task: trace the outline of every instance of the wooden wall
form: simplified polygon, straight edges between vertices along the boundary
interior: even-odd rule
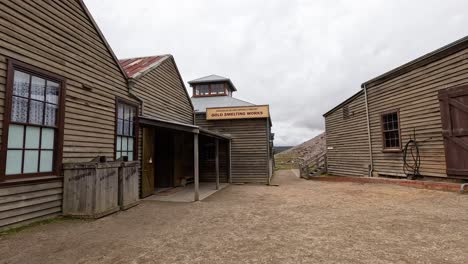
[[[177,69],[174,59],[171,55],[158,66],[133,82],[132,91],[140,98],[144,101],[143,106],[140,110],[141,116],[156,118],[174,122],[178,122],[193,125],[194,123],[193,108],[190,100]],[[184,161],[183,165],[180,160],[176,160],[177,164],[181,164],[183,169],[177,167],[176,174],[181,176],[187,174],[188,168],[193,167],[193,162]],[[142,136],[142,128],[139,132],[138,153],[138,159],[142,160],[143,147]],[[143,164],[140,167],[140,191],[141,189],[141,179]],[[189,152],[192,157],[192,152]],[[186,159],[186,153],[184,157]]]
[[[1,136],[5,109],[4,104],[7,63],[7,58],[12,58],[64,77],[66,82],[65,124],[63,158],[63,162],[73,162],[88,161],[95,156],[104,155],[112,160],[114,154],[115,108],[115,100],[116,96],[136,102],[128,96],[126,80],[120,69],[84,10],[77,0],[65,1],[0,1],[0,134]],[[0,211],[0,218],[6,215],[19,221],[25,221],[60,212],[60,199],[56,196],[55,209],[47,208],[45,204],[29,205],[27,215],[20,216],[8,213],[13,211]],[[0,183],[1,192],[15,193],[16,187],[5,187]],[[33,199],[26,202],[33,204],[39,198],[18,194],[21,199]],[[60,188],[54,187],[54,195],[61,193]],[[7,205],[3,199],[0,205],[3,209]],[[39,188],[37,184],[26,188]]]
[[[428,176],[447,177],[446,172],[445,158],[440,111],[437,94],[439,90],[468,83],[468,65],[467,61],[468,49],[456,53],[378,85],[369,87],[368,92],[371,130],[375,173],[382,175],[403,176],[403,153],[382,153],[382,139],[380,119],[381,113],[388,110],[399,109],[400,113],[400,120],[402,144],[405,144],[416,129],[416,139],[420,141],[421,161],[421,175]]]
[[[204,155],[200,154],[199,159],[199,172],[200,182],[216,182],[216,163],[215,159],[208,159],[204,158]],[[219,174],[220,182],[228,182],[228,145],[227,141],[223,140],[219,140]],[[200,140],[199,144],[201,152],[203,148],[202,145],[208,143],[214,143],[214,138],[207,138],[200,135]]]
[[[200,113],[196,115],[196,125],[200,126],[209,130],[221,133],[232,137],[232,182],[253,182],[268,183],[268,138],[267,119],[250,119],[228,120],[207,121],[205,113]]]
[[[415,133],[420,148],[421,162],[420,172],[422,176],[435,177],[448,177],[446,173],[445,152],[444,148],[438,91],[468,83],[468,64],[466,60],[468,56],[468,49],[464,49],[455,53],[445,56],[426,65],[412,70],[399,76],[375,85],[371,83],[367,86],[368,94],[372,149],[374,168],[374,176],[388,176],[405,177],[403,166],[403,151],[393,152],[383,152],[381,114],[388,111],[398,110],[400,115],[401,143],[403,149],[405,145]],[[334,146],[334,150],[328,150],[330,174],[363,176],[366,170],[360,170],[361,165],[368,164],[367,133],[365,119],[365,103],[362,95],[349,102],[350,109],[354,108],[359,115],[347,121],[342,118],[342,107],[338,108],[326,117],[327,145]],[[351,140],[341,139],[345,134],[351,136]]]
[[[364,98],[363,92],[360,95],[354,98],[325,117],[326,137],[327,148],[334,148],[327,150],[328,166],[328,174],[342,176],[367,176],[370,163],[366,113]],[[349,118],[343,118],[343,106],[347,106],[349,110]]]
[[[194,121],[193,110],[190,99],[187,94],[184,86],[177,71],[173,58],[171,56],[163,61],[158,67],[152,70],[140,78],[136,80],[135,84],[132,89],[138,97],[144,100],[143,116],[157,118],[165,120],[193,125]]]
[[[54,217],[62,213],[62,201],[63,185],[62,181],[56,181],[54,182],[40,183],[4,188],[0,188],[0,230],[20,224],[26,224],[38,219]]]

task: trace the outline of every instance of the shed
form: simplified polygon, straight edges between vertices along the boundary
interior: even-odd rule
[[[195,111],[195,121],[198,126],[227,135],[231,137],[231,149],[232,153],[231,170],[231,178],[232,182],[248,182],[269,183],[272,175],[273,168],[272,155],[273,140],[271,130],[272,124],[268,105],[256,105],[233,97],[233,93],[237,90],[230,79],[217,75],[210,75],[189,82],[193,89],[192,101]],[[213,180],[213,172],[208,169],[213,160],[210,156],[200,158],[200,166],[208,168],[199,177],[208,181]]]
[[[437,179],[468,180],[468,70],[466,58],[468,54],[468,37],[465,37],[370,80],[362,84],[362,91],[349,100],[349,104],[359,104],[354,107],[359,109],[353,118],[359,120],[351,127],[345,128],[347,120],[344,115],[344,108],[348,103],[341,104],[325,114],[327,138],[327,145],[332,148],[339,147],[329,152],[330,157],[329,166],[331,173],[339,175],[352,174],[347,166],[351,160],[356,160],[355,153],[364,153],[363,146],[367,145],[367,162],[363,161],[359,163],[369,165],[371,176],[404,177],[417,177]],[[420,165],[415,169],[406,167],[403,159],[407,157],[407,165],[413,165],[420,161]],[[333,136],[339,134],[354,140],[343,141]],[[412,155],[405,155],[405,146],[414,151]],[[420,152],[415,152],[414,140]]]
[[[220,179],[227,182],[229,175],[229,149],[230,137],[222,134],[203,129],[195,125],[193,105],[181,77],[174,59],[173,55],[158,55],[153,56],[125,59],[119,61],[129,77],[130,92],[141,102],[138,119],[139,129],[138,153],[141,164],[140,179],[140,197],[146,197],[159,194],[168,190],[194,183],[194,199],[199,200],[199,184],[206,180],[202,177],[198,177],[199,173],[204,175],[206,170],[213,171],[213,180],[219,183]],[[215,147],[208,154],[213,156],[215,162],[211,163],[208,167],[199,166],[198,159],[207,155],[207,145]],[[215,188],[220,188],[218,183]]]

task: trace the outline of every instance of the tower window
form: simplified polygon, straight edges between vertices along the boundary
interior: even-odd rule
[[[194,89],[194,96],[213,96],[226,95],[230,95],[230,92],[226,87],[225,83],[214,83],[212,84],[200,84],[195,86]]]

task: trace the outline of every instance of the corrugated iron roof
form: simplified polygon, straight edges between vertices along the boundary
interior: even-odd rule
[[[211,97],[192,97],[192,104],[193,102],[195,112],[200,113],[206,112],[206,108],[220,107],[224,107],[247,106],[253,106],[254,104],[238,99],[228,96],[213,96]]]
[[[170,55],[157,55],[159,56],[154,56],[134,58],[124,59],[119,60],[120,63],[126,72],[129,78],[135,78],[147,71],[158,65],[164,60],[170,57]]]
[[[208,76],[207,76],[196,79],[188,82],[190,85],[191,86],[193,87],[194,84],[212,83],[215,82],[228,82],[232,91],[237,91],[236,87],[234,85],[230,79],[225,77],[213,74]]]

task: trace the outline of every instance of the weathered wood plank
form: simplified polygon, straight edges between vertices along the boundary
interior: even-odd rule
[[[207,121],[205,114],[200,113],[196,115],[196,124],[204,128],[224,134],[227,134],[232,137],[231,150],[231,170],[232,182],[250,182],[267,183],[269,178],[268,171],[268,160],[266,156],[268,147],[267,142],[267,119],[228,120]],[[220,158],[220,178],[225,181],[228,181],[227,165],[227,141],[220,152],[224,157]],[[211,166],[209,163],[204,166],[200,176],[203,180],[212,181],[216,180],[216,172],[214,162]]]
[[[18,208],[34,206],[35,205],[50,202],[57,201],[62,202],[62,195],[60,194],[56,194],[54,195],[46,196],[34,199],[28,200],[22,200],[8,203],[0,204],[0,212],[14,209]]]
[[[38,184],[34,184],[22,186],[6,187],[0,188],[0,197],[5,196],[14,195],[23,193],[27,193],[37,191],[49,189],[60,188],[64,185],[63,184],[61,180],[56,182]]]

